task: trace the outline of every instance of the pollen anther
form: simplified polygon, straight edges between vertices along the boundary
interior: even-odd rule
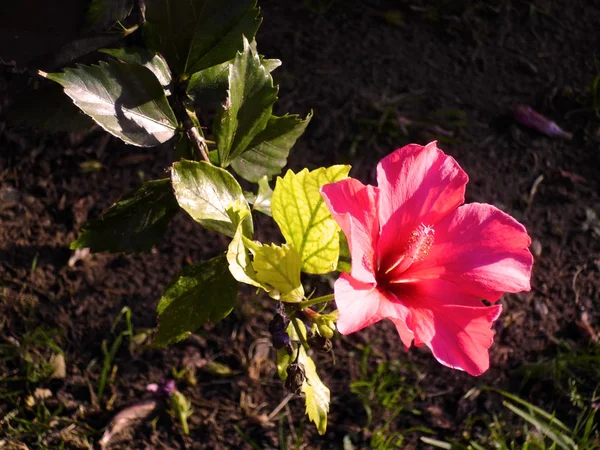
[[[434,240],[434,227],[423,224],[421,224],[411,232],[411,236],[406,244],[402,253],[396,262],[384,272],[387,274],[393,271],[397,273],[402,273],[415,262],[423,260],[427,255]]]

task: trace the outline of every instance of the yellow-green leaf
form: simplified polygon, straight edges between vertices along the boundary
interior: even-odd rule
[[[339,255],[339,245],[338,226],[331,216],[320,193],[320,188],[324,185],[346,178],[350,169],[349,165],[338,165],[327,168],[320,168],[309,172],[306,168],[296,174],[289,170],[283,178],[278,177],[272,198],[271,207],[274,219],[279,226],[287,242],[297,249],[301,256],[302,270],[307,273],[318,274],[328,273],[336,269]]]
[[[172,173],[172,183],[178,203],[191,217],[206,228],[232,237],[235,233],[236,229],[229,216],[227,210],[237,203],[244,204],[246,209],[249,209],[240,186],[234,177],[227,171],[213,166],[205,162],[199,162],[182,160],[173,164]],[[248,220],[248,224],[251,230],[252,221]]]
[[[268,292],[271,297],[278,300],[286,302],[298,302],[304,300],[304,291],[300,280],[301,266],[300,256],[294,247],[285,244],[280,246],[274,244],[268,245],[263,245],[244,238],[244,242],[254,255],[253,266],[255,273],[255,278]]]
[[[327,415],[329,410],[330,396],[330,391],[323,383],[318,376],[314,362],[308,355],[303,347],[300,346],[298,361],[304,367],[306,379],[303,384],[302,391],[305,395],[306,409],[306,413],[311,421],[314,422],[320,435],[325,433],[327,425]]]
[[[256,280],[256,274],[246,247],[243,240],[244,237],[248,238],[252,238],[252,219],[251,214],[246,204],[237,201],[233,206],[228,209],[227,212],[236,230],[232,240],[229,245],[226,255],[230,272],[237,281],[266,289],[261,283]]]

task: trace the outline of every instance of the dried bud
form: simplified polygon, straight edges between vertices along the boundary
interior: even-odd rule
[[[287,377],[285,381],[285,385],[286,389],[287,389],[295,394],[300,394],[302,386],[305,380],[305,371],[303,365],[299,363],[290,363],[287,369]]]
[[[520,123],[539,132],[540,133],[550,137],[559,137],[567,139],[572,139],[572,134],[561,129],[557,124],[531,108],[531,107],[524,105],[518,105],[513,108],[513,117]]]
[[[310,346],[314,349],[320,352],[329,352],[332,348],[332,342],[327,338],[321,335],[315,334],[307,340]]]

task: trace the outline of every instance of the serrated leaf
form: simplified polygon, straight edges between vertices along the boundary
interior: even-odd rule
[[[229,272],[227,261],[223,255],[218,257],[186,267],[175,280],[165,291],[158,305],[159,329],[153,343],[158,346],[162,346],[182,340],[208,322],[215,324],[229,315],[235,305],[237,294],[237,283]]]
[[[128,194],[111,207],[101,218],[90,222],[85,225],[78,239],[71,243],[70,249],[89,248],[93,252],[109,251],[114,252],[133,252],[150,250],[162,237],[167,228],[169,222],[179,208],[168,179],[147,181],[138,188]]]
[[[263,176],[258,182],[258,191],[255,199],[252,206],[254,210],[261,212],[264,214],[272,217],[271,206],[273,191],[270,187],[267,178]]]
[[[336,268],[339,256],[339,244],[338,227],[326,207],[319,191],[323,185],[337,181],[347,177],[350,167],[346,165],[338,165],[327,168],[320,168],[310,172],[306,168],[297,174],[289,170],[283,178],[278,178],[274,191],[271,206],[273,217],[279,226],[287,242],[297,249],[301,256],[302,262],[302,270],[307,273],[320,274],[331,272]]]
[[[251,48],[246,38],[244,38],[243,52],[236,54],[235,58],[229,69],[228,81],[229,89],[229,95],[221,106],[214,119],[213,128],[221,166],[225,167],[245,150],[252,141],[266,126],[271,115],[273,105],[277,98],[277,88],[273,86],[273,79],[261,64],[259,56]]]
[[[274,244],[268,244],[264,245],[244,238],[244,243],[250,250],[254,256],[252,264],[255,274],[255,278],[268,292],[269,296],[277,300],[288,302],[298,302],[304,300],[304,292],[300,278],[300,267],[301,265],[300,256],[294,248],[285,244],[281,246]]]
[[[249,191],[244,191],[244,195],[248,203],[252,206],[252,210],[261,212],[266,215],[272,217],[271,208],[271,201],[273,192],[266,177],[264,177],[258,181],[258,192],[255,194]]]
[[[188,96],[204,109],[212,108],[216,109],[226,100],[229,84],[228,80],[229,74],[230,61],[196,72],[192,75],[188,84],[186,92]]]
[[[17,96],[11,106],[6,112],[6,118],[9,123],[19,126],[29,126],[33,128],[50,132],[74,131],[91,128],[95,122],[89,117],[81,112],[65,94],[59,85],[52,83],[38,89],[25,92]]]
[[[262,20],[258,17],[259,11],[256,7],[256,0],[198,0],[182,1],[146,0],[146,22],[144,26],[144,34],[150,46],[165,56],[171,68],[178,74],[190,75],[200,70],[231,60],[242,47],[242,34],[252,40]]]
[[[250,212],[244,204],[236,203],[226,211],[236,229],[236,231],[229,245],[226,256],[229,264],[229,269],[232,275],[237,281],[265,289],[268,289],[257,280],[256,274],[249,256],[248,251],[244,243],[243,238],[251,239],[252,235],[252,217]]]
[[[238,201],[249,209],[240,186],[233,176],[225,170],[211,165],[205,162],[183,161],[174,163],[172,171],[172,183],[178,203],[193,218],[208,229],[233,237],[236,231],[236,227],[226,211]]]
[[[312,112],[303,120],[297,115],[288,115],[281,117],[271,116],[264,130],[257,135],[248,146],[247,150],[232,162],[232,167],[240,176],[249,181],[256,182],[264,176],[270,177],[274,175],[278,175],[287,163],[287,158],[291,149],[298,139],[304,132],[312,117]]]
[[[122,21],[130,14],[133,7],[133,0],[91,0],[86,14],[84,27],[87,31],[96,32],[101,32],[110,30],[116,23]]]
[[[107,54],[125,63],[142,65],[152,71],[162,86],[166,86],[170,84],[172,78],[170,70],[164,58],[160,55],[143,48],[130,48],[125,48],[101,49],[98,51]]]
[[[259,10],[256,6],[256,0],[208,0],[197,23],[196,30],[192,40],[186,64],[186,73],[192,73],[232,59],[238,50],[242,49],[242,36],[249,40],[253,40],[262,20],[258,17]]]
[[[61,73],[50,73],[47,77],[63,86],[66,93],[81,110],[88,115],[107,131],[129,144],[146,147],[156,146],[170,139],[176,133],[177,121],[160,84],[154,74],[148,68],[135,64],[120,63],[115,61],[110,63],[102,62],[98,65],[89,66],[79,65],[74,69],[68,68]]]
[[[304,366],[306,379],[303,384],[302,391],[305,395],[306,409],[306,413],[311,421],[315,423],[318,432],[321,436],[326,432],[327,422],[327,415],[329,410],[330,396],[330,391],[323,383],[318,376],[314,362],[308,355],[301,345],[298,357],[298,362]]]
[[[282,62],[278,59],[269,59],[261,58],[261,62],[262,64],[269,73],[273,72],[276,69],[281,66]]]

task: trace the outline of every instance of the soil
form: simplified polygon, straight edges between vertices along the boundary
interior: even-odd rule
[[[353,164],[352,176],[373,184],[375,167],[380,157],[409,142],[426,143],[433,139],[470,174],[466,201],[493,203],[523,222],[532,238],[535,258],[531,293],[503,296],[504,311],[499,321],[489,371],[478,378],[440,366],[426,350],[413,348],[405,353],[391,324],[382,323],[357,334],[334,339],[334,355],[320,357],[320,373],[332,392],[328,431],[323,437],[303,417],[303,399],[295,397],[284,406],[281,421],[265,419],[287,396],[270,357],[263,358],[274,304],[244,289],[235,312],[217,326],[207,326],[192,338],[165,349],[120,348],[113,363],[117,366],[99,407],[94,391],[103,362],[102,342],[112,343],[124,325],[110,329],[123,306],[130,307],[135,332],[156,328],[156,305],[164,288],[185,265],[217,255],[225,249],[228,241],[204,230],[180,210],[159,246],[145,254],[92,254],[72,264],[69,246],[86,220],[96,217],[125,191],[136,187],[141,180],[167,176],[171,155],[169,145],[148,150],[124,145],[99,129],[50,135],[11,125],[1,118],[11,100],[11,86],[23,76],[4,68],[1,79],[0,146],[0,339],[18,339],[33,322],[55,331],[56,340],[65,353],[67,376],[48,385],[68,413],[95,430],[102,430],[118,410],[148,395],[145,387],[194,362],[199,368],[195,387],[180,378],[178,388],[191,399],[194,408],[188,437],[167,416],[136,428],[120,446],[133,449],[186,448],[250,448],[250,440],[262,448],[285,448],[280,438],[302,433],[300,448],[341,449],[345,438],[359,448],[369,447],[370,428],[360,399],[349,391],[349,383],[361,377],[361,350],[370,346],[369,371],[384,361],[401,360],[398,371],[418,393],[412,405],[423,415],[399,414],[390,427],[394,432],[417,426],[432,429],[434,438],[460,437],[456,432],[471,419],[502,410],[501,402],[486,395],[463,397],[471,388],[486,385],[509,389],[523,386],[522,366],[556,355],[558,338],[583,346],[600,326],[600,223],[592,213],[600,211],[600,150],[591,84],[600,71],[596,59],[600,6],[586,0],[520,2],[368,1],[335,1],[322,13],[301,2],[268,1],[261,2],[264,21],[257,37],[261,53],[284,62],[274,75],[280,86],[278,111],[305,114],[313,108],[315,117],[290,157],[291,169],[346,163]],[[509,113],[516,104],[530,105],[575,134],[572,140],[548,137],[516,124]],[[552,393],[544,384],[531,384],[518,391],[541,406],[556,407]],[[217,376],[206,370],[205,361],[217,361],[231,368],[230,376]],[[408,433],[404,448],[424,448],[416,433]],[[80,164],[95,160],[103,165],[99,171],[85,172]],[[323,290],[327,280],[312,279],[307,282]],[[2,417],[11,405],[0,399]],[[568,409],[556,411],[564,419]]]

